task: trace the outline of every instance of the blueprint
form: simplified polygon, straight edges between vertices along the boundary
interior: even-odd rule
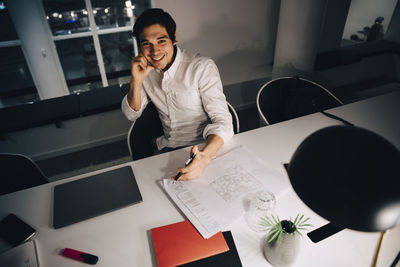
[[[215,191],[219,196],[227,202],[232,202],[243,194],[247,194],[256,190],[262,185],[257,179],[248,172],[240,165],[235,165],[229,169],[225,169],[226,174],[222,176],[216,178],[209,184]]]
[[[172,199],[201,234],[204,238],[208,238],[216,233],[225,229],[234,221],[244,213],[246,200],[259,191],[265,189],[270,190],[276,195],[286,188],[285,177],[281,174],[268,169],[259,159],[242,147],[238,147],[227,153],[215,159],[208,165],[200,179],[189,181],[175,181],[168,179],[163,179],[163,186]]]

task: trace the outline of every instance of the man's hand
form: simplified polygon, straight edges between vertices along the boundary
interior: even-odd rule
[[[143,81],[154,67],[153,67],[142,53],[139,54],[139,55],[132,59],[131,64],[131,68],[132,82],[137,85],[141,85]]]
[[[205,167],[209,164],[211,160],[211,156],[204,152],[199,150],[197,145],[196,145],[192,147],[191,151],[191,155],[195,153],[196,155],[193,160],[188,166],[181,168],[178,169],[178,172],[181,172],[182,174],[178,180],[180,181],[184,181],[189,180],[200,178],[203,172]],[[173,176],[172,179],[174,178]]]
[[[148,61],[143,54],[140,53],[137,57],[133,58],[131,64],[131,70],[132,78],[130,84],[130,89],[128,93],[127,98],[129,104],[132,109],[136,111],[140,110],[141,106],[141,94],[140,92],[142,85],[143,80],[147,77],[149,73],[154,67],[150,65]]]
[[[197,145],[193,146],[191,150],[191,154],[196,153],[196,155],[192,162],[188,166],[178,169],[178,172],[181,172],[182,174],[178,180],[181,181],[185,181],[200,178],[206,166],[211,162],[212,158],[224,143],[223,139],[219,136],[214,134],[210,134],[207,138],[206,144],[200,152]],[[170,178],[173,179],[174,177]]]

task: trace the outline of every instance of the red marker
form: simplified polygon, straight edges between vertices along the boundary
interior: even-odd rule
[[[79,251],[68,248],[65,248],[63,251],[62,255],[85,263],[95,265],[97,262],[98,261],[98,257],[94,255]]]

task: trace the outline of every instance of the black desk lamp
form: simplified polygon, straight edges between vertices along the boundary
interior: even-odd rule
[[[345,228],[368,232],[382,232],[373,259],[372,266],[376,266],[377,259],[382,242],[384,233],[389,229],[394,227],[400,223],[400,193],[399,189],[400,173],[400,152],[397,148],[382,137],[368,130],[351,126],[332,126],[317,131],[306,138],[296,150],[287,168],[291,183],[298,196],[315,212],[331,222],[330,223],[310,233],[310,237],[315,243]]]

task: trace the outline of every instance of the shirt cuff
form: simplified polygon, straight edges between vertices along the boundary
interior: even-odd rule
[[[142,109],[141,109],[138,111],[136,111],[130,107],[130,106],[127,99],[127,95],[126,94],[122,101],[121,105],[121,109],[124,114],[128,120],[133,121],[135,121],[139,116],[140,118],[141,112],[142,114]]]
[[[205,128],[203,132],[203,137],[205,141],[209,135],[213,134],[217,135],[223,139],[225,145],[232,137],[234,134],[233,130],[233,126],[228,126],[224,127],[220,125],[218,125],[208,124]],[[220,129],[223,128],[225,129]]]

